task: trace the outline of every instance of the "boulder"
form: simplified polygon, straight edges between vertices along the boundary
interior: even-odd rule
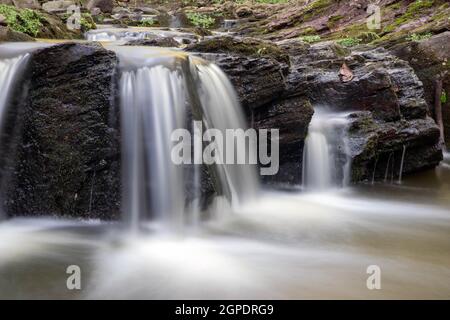
[[[40,9],[41,7],[39,1],[35,0],[12,0],[16,8],[25,9],[23,8],[34,9]]]
[[[5,26],[7,25],[6,18],[4,15],[0,14],[0,26]]]
[[[0,42],[17,42],[36,41],[31,37],[26,34],[12,30],[8,27],[2,26],[0,24]]]
[[[332,110],[350,112],[349,153],[353,163],[352,176],[354,182],[373,179],[383,179],[388,163],[397,170],[390,168],[389,175],[397,177],[401,159],[405,147],[404,170],[405,174],[434,167],[442,160],[442,152],[439,147],[439,131],[433,120],[428,117],[428,105],[425,99],[422,84],[408,63],[396,57],[383,49],[366,48],[353,51],[331,42],[309,45],[297,40],[287,40],[279,42],[277,48],[282,53],[274,56],[256,53],[245,46],[246,39],[218,42],[213,38],[187,48],[202,51],[201,56],[219,65],[231,80],[248,115],[249,123],[256,128],[280,128],[280,171],[275,177],[265,177],[266,182],[279,186],[294,186],[301,183],[303,146],[314,105],[328,105]],[[353,76],[345,83],[339,76],[343,64],[347,65]],[[288,54],[289,65],[281,58]],[[378,169],[374,169],[375,163],[379,163]]]
[[[145,46],[166,47],[178,47],[181,45],[172,37],[161,37],[155,36],[149,39],[141,39],[128,41],[125,45],[128,46]]]
[[[435,94],[435,85],[438,77],[442,77],[443,89],[449,98],[450,96],[450,30],[434,36],[429,39],[421,41],[414,41],[404,42],[396,45],[389,49],[391,53],[408,62],[414,70],[424,87],[425,97],[430,107],[430,114],[434,114]],[[450,148],[450,97],[442,107],[444,125],[445,139],[448,147]]]
[[[118,62],[114,53],[103,49],[100,45],[67,43],[39,50],[34,53],[29,62],[29,93],[26,102],[18,108],[15,121],[19,126],[15,128],[17,144],[16,152],[9,154],[14,165],[7,187],[4,206],[7,215],[51,215],[110,219],[119,216],[120,200],[120,162],[119,143],[114,104],[116,67]]]
[[[157,16],[161,14],[160,13],[158,10],[152,8],[146,7],[138,7],[133,10],[136,11],[137,11],[147,15],[153,15]]]
[[[442,161],[442,151],[439,145],[439,130],[434,121],[427,116],[423,119],[403,120],[395,122],[376,122],[370,112],[358,112],[350,115],[350,124],[348,137],[352,162],[352,181],[372,181],[376,180],[395,181],[402,175],[411,173],[435,167]]]
[[[112,13],[114,6],[114,1],[112,0],[89,0],[89,1],[86,6],[87,9],[90,10],[93,8],[98,8],[104,13]]]
[[[75,2],[70,0],[54,0],[56,1],[51,1],[43,3],[42,8],[45,11],[51,13],[63,13],[67,12],[67,8],[68,8],[76,3]]]
[[[235,10],[237,18],[243,18],[251,16],[253,13],[252,9],[250,7],[246,6],[242,6]]]
[[[252,111],[250,118],[250,123],[252,127],[258,130],[263,129],[279,129],[279,146],[280,150],[279,157],[279,161],[280,168],[277,174],[272,176],[263,176],[263,181],[268,184],[282,187],[291,186],[298,184],[302,181],[302,158],[304,146],[304,141],[307,135],[308,127],[314,112],[312,105],[306,98],[296,97],[297,98],[280,99]]]

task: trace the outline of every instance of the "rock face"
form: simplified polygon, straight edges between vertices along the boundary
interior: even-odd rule
[[[424,85],[425,97],[430,107],[430,113],[433,114],[435,99],[435,87],[437,78],[441,78],[443,83],[443,89],[446,93],[448,97],[446,103],[443,103],[442,107],[444,122],[445,139],[448,147],[450,147],[450,30],[423,41],[417,42],[413,41],[399,44],[389,49],[393,54],[407,61],[414,69],[417,75]]]
[[[241,101],[249,116],[249,122],[256,128],[280,128],[280,171],[275,177],[264,177],[269,183],[296,185],[301,184],[302,158],[304,141],[313,112],[311,105],[325,105],[334,110],[350,112],[349,141],[353,172],[353,181],[384,179],[387,166],[389,175],[397,178],[404,149],[403,173],[418,171],[436,166],[442,160],[442,153],[439,147],[439,131],[433,120],[428,117],[428,106],[424,98],[423,86],[408,63],[395,57],[383,49],[373,49],[369,48],[352,51],[330,42],[310,46],[297,40],[286,40],[278,43],[278,49],[289,55],[289,65],[282,59],[245,52],[240,46],[234,52],[229,44],[220,50],[213,46],[200,43],[192,48],[228,53],[202,53],[201,56],[219,65],[230,78],[236,89]],[[344,62],[353,74],[353,80],[346,82],[341,80],[339,72]],[[243,40],[236,40],[236,44],[241,44]]]
[[[117,61],[115,54],[95,45],[64,44],[36,51],[31,58],[29,75],[31,75],[28,100],[18,112],[16,122],[22,125],[16,136],[18,144],[14,159],[15,167],[7,185],[5,211],[10,215],[69,215],[78,217],[101,218],[113,218],[118,216],[120,203],[120,186],[119,145],[116,121],[114,112],[115,76]]]
[[[328,105],[332,110],[353,112],[349,134],[350,154],[352,161],[353,181],[369,180],[373,178],[396,177],[400,175],[401,160],[405,149],[403,173],[418,171],[436,166],[442,159],[442,152],[439,147],[439,131],[435,123],[427,114],[428,108],[421,83],[408,63],[395,57],[383,49],[369,49],[351,52],[331,43],[324,43],[311,46],[295,46],[290,42],[285,42],[280,45],[296,55],[287,79],[289,92],[304,92],[314,105]],[[346,83],[339,78],[339,70],[344,63],[350,68],[355,77]]]

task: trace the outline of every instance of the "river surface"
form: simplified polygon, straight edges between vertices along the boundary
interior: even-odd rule
[[[131,233],[119,223],[94,221],[73,221],[50,218],[34,219],[15,219],[0,223],[0,298],[70,298],[207,299],[241,298],[280,299],[345,299],[450,298],[450,163],[448,159],[437,169],[404,178],[402,184],[389,184],[361,185],[319,193],[279,193],[267,192],[259,196],[257,201],[242,208],[237,212],[232,212],[219,200],[212,210],[216,218],[199,226],[176,233],[166,231],[157,225],[143,224],[140,233]],[[81,268],[82,290],[68,290],[66,285],[68,265],[77,265]],[[378,265],[381,271],[381,290],[368,290],[366,283],[369,276],[366,272],[369,265]]]

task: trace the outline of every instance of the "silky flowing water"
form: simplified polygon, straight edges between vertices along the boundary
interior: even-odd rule
[[[450,292],[450,188],[450,160],[447,156],[439,168],[411,176],[404,176],[401,184],[348,185],[344,182],[346,163],[340,161],[339,189],[327,182],[304,193],[259,191],[251,169],[222,167],[223,179],[238,196],[248,189],[252,192],[236,205],[231,205],[226,194],[218,198],[204,211],[214,218],[180,228],[161,228],[160,219],[149,219],[146,213],[184,215],[184,205],[177,202],[183,190],[170,188],[180,183],[180,172],[168,164],[166,145],[157,140],[151,142],[159,158],[153,160],[150,168],[144,164],[148,156],[142,143],[156,134],[163,135],[183,122],[182,112],[176,112],[185,102],[181,79],[187,69],[176,69],[174,62],[187,60],[180,52],[161,53],[163,49],[154,49],[144,54],[131,48],[112,48],[119,56],[121,63],[121,111],[127,148],[125,159],[125,186],[130,193],[124,207],[133,224],[139,225],[139,232],[133,232],[127,220],[114,222],[67,220],[52,218],[11,219],[0,222],[0,299],[30,298],[197,299],[239,299],[368,298],[372,299],[417,298],[450,298]],[[205,122],[215,127],[242,126],[242,119],[228,82],[216,67],[189,61],[189,67],[198,80],[202,89],[197,92]],[[162,167],[167,173],[165,184],[156,192],[146,196],[144,172]],[[68,290],[66,268],[74,264],[81,268],[82,290]],[[380,266],[381,273],[381,290],[368,290],[366,269],[372,265]],[[317,132],[322,149],[332,146],[322,121]],[[166,82],[158,84],[160,100],[156,101],[150,84],[157,79]],[[214,106],[220,100],[230,118],[224,118]],[[336,169],[332,162],[325,162],[323,167],[331,177]],[[158,198],[152,210],[144,200],[148,197]],[[313,153],[325,156],[334,157],[329,151]],[[156,169],[152,177],[162,173]],[[161,104],[167,108],[155,110]],[[328,177],[326,181],[338,181]]]

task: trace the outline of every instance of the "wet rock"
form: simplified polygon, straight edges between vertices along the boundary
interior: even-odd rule
[[[382,49],[372,49],[365,51],[348,53],[344,48],[332,43],[321,43],[310,47],[309,50],[297,50],[297,55],[293,61],[292,69],[287,79],[290,94],[294,95],[300,93],[306,94],[314,103],[329,105],[338,110],[344,111],[349,110],[364,110],[371,111],[375,118],[384,121],[396,121],[403,117],[408,119],[423,118],[427,112],[427,105],[423,97],[422,85],[411,67],[404,61],[398,59]],[[339,76],[339,71],[344,62],[352,70],[353,76],[352,81],[342,82]]]
[[[98,8],[104,13],[112,13],[114,6],[114,1],[112,0],[91,0],[87,3],[86,7],[89,11],[90,10],[93,8]]]
[[[302,159],[304,144],[310,122],[314,111],[312,106],[308,100],[304,98],[298,97],[297,98],[281,99],[256,110],[253,110],[250,119],[251,126],[258,130],[261,129],[279,129],[279,143],[280,155],[279,153],[280,167],[279,172],[275,175],[262,177],[265,183],[280,186],[297,185],[301,183],[302,179]]]
[[[128,46],[146,46],[165,47],[178,47],[181,45],[172,37],[160,37],[156,36],[149,39],[141,39],[128,41],[125,45]]]
[[[442,151],[439,145],[439,129],[431,118],[427,117],[423,119],[403,120],[395,122],[379,122],[374,120],[370,112],[359,112],[351,115],[351,122],[349,130],[349,143],[352,160],[352,181],[395,180],[399,178],[401,169],[403,175],[435,167],[442,159]]]
[[[16,123],[21,124],[17,137],[18,142],[17,151],[13,156],[15,167],[9,182],[6,194],[5,209],[8,215],[51,215],[110,219],[119,216],[120,192],[119,143],[114,105],[115,89],[115,76],[117,61],[115,54],[97,45],[68,43],[39,50],[32,55],[29,67],[30,84],[27,102],[19,108]]]
[[[212,37],[200,42],[186,48],[187,51],[217,53],[224,53],[235,54],[243,56],[262,57],[266,57],[271,58],[281,63],[289,64],[289,57],[284,50],[280,49],[277,45],[257,39],[251,38],[243,38],[227,36],[221,36],[217,37]]]
[[[425,94],[425,98],[430,108],[429,114],[433,115],[435,101],[435,86],[436,80],[440,77],[443,83],[443,89],[450,97],[450,31],[447,31],[420,42],[414,41],[405,42],[394,46],[389,50],[395,55],[409,63],[423,84]],[[448,147],[450,144],[450,99],[446,99],[449,100],[443,104],[442,108],[444,124],[445,138]]]

